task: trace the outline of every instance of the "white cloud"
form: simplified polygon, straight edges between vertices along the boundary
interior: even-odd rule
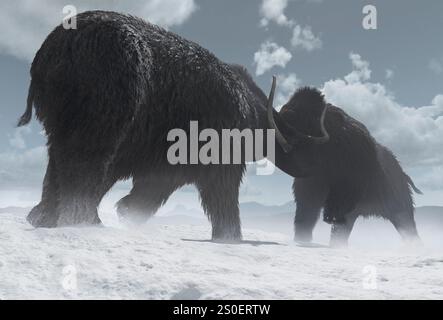
[[[260,9],[260,13],[262,16],[261,22],[260,22],[262,26],[267,26],[271,20],[281,26],[293,26],[294,21],[288,19],[284,12],[288,4],[288,0],[263,0]]]
[[[9,136],[9,143],[13,148],[18,149],[25,149],[26,147],[25,138],[24,140],[24,135],[28,135],[32,132],[29,126],[23,126],[25,127],[20,127],[15,129],[13,134]]]
[[[31,186],[40,187],[42,183],[44,173],[47,160],[46,146],[40,146],[35,148],[15,150],[11,152],[0,153],[0,189],[9,189],[27,187]]]
[[[34,132],[31,126],[26,126],[17,128],[9,134],[7,134],[9,144],[12,148],[7,148],[2,152],[0,152],[0,188],[1,192],[14,189],[26,189],[30,187],[34,189],[40,189],[42,184],[44,174],[47,161],[47,157],[46,146],[31,147],[28,145],[29,139]]]
[[[297,77],[295,73],[291,73],[286,75],[284,74],[279,74],[277,77],[277,84],[278,82],[276,98],[275,100],[276,104],[276,108],[279,110],[281,106],[285,104],[300,86],[302,81]]]
[[[416,172],[427,172],[428,175],[419,174],[421,177],[419,181],[429,187],[433,182],[435,188],[435,180],[430,179],[430,172],[437,173],[443,171],[443,121],[443,95],[438,95],[434,97],[430,105],[416,108],[401,105],[389,91],[382,84],[370,82],[371,71],[368,62],[361,59],[359,55],[351,53],[350,58],[353,65],[353,71],[342,79],[330,80],[324,84],[323,91],[328,101],[342,108],[352,116],[364,123],[378,141],[390,148],[407,167],[407,169]],[[443,187],[443,182],[441,178],[439,187]]]
[[[423,116],[426,117],[430,117],[434,118],[443,116],[443,94],[438,94],[440,95],[435,96],[432,101],[430,106],[424,106],[416,110]]]
[[[254,62],[256,65],[256,75],[258,76],[263,74],[275,66],[285,67],[287,63],[291,60],[292,54],[285,48],[280,46],[273,42],[267,41],[261,44],[259,51],[255,52],[254,57]]]
[[[362,60],[360,55],[351,52],[349,56],[350,59],[353,66],[353,71],[349,74],[345,76],[345,80],[349,83],[354,83],[369,80],[371,75],[371,71],[369,68],[369,62]]]
[[[294,49],[300,48],[309,51],[321,48],[322,44],[321,39],[312,32],[312,28],[309,26],[301,26],[293,19],[289,19],[285,14],[285,10],[288,5],[288,0],[263,0],[259,10],[262,17],[260,24],[265,27],[269,25],[269,22],[273,22],[280,26],[292,28],[292,34],[291,43]]]
[[[322,42],[319,37],[315,36],[312,31],[310,26],[301,27],[300,25],[296,25],[293,30],[293,34],[291,40],[291,45],[295,48],[302,48],[308,51],[311,51],[316,49],[320,49],[322,46]]]
[[[443,72],[443,59],[434,59],[436,58],[429,60],[428,68],[436,74],[442,74]]]
[[[96,9],[110,10],[132,14],[143,18],[151,22],[167,27],[183,23],[197,9],[194,0],[149,0],[141,1],[137,0],[115,1],[95,0],[91,1],[79,0],[72,0],[67,3],[55,0],[42,0],[38,1],[26,0],[17,0],[13,1],[0,1],[0,38],[0,51],[9,54],[31,61],[35,53],[49,32],[57,25],[61,23],[64,16],[62,12],[63,7],[68,4],[74,5],[79,12]]]
[[[392,79],[394,76],[394,71],[391,69],[386,69],[385,72],[385,78],[388,80]]]

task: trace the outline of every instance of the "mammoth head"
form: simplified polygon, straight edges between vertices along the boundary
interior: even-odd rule
[[[329,141],[329,135],[324,125],[324,121],[327,108],[327,104],[325,103],[322,95],[318,90],[309,88],[304,88],[296,92],[289,102],[283,106],[280,113],[276,112],[273,107],[273,101],[276,84],[276,77],[273,75],[272,85],[268,100],[267,107],[268,124],[270,128],[275,130],[275,138],[286,154],[294,149],[295,145],[299,143],[318,144],[323,144]],[[319,110],[319,116],[314,118],[319,120],[320,135],[316,136],[304,133],[294,126],[294,121],[290,120],[296,112],[301,108],[308,108],[315,113],[316,110]]]

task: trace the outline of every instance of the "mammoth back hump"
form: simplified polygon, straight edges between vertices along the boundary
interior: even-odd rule
[[[324,149],[326,153],[325,158],[326,164],[330,167],[330,171],[340,175],[347,173],[348,175],[365,176],[374,174],[378,169],[377,161],[376,142],[367,129],[362,123],[349,116],[342,110],[336,107],[329,107],[325,121],[325,126],[330,135],[330,141],[326,144]]]
[[[91,122],[98,121],[110,114],[115,114],[115,117],[129,118],[134,116],[137,108],[143,102],[148,91],[152,60],[152,53],[149,47],[141,40],[142,35],[137,32],[132,24],[139,23],[136,19],[116,14],[118,19],[112,19],[114,13],[92,12],[87,12],[78,15],[77,30],[66,30],[60,25],[47,37],[35,57],[31,69],[32,82],[36,92],[36,109],[40,119],[51,123],[60,122],[69,127],[78,118],[85,122]]]

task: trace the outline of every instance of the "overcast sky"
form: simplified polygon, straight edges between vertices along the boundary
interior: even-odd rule
[[[34,121],[29,127],[14,129],[14,123],[24,110],[29,78],[29,66],[36,51],[50,30],[61,22],[63,5],[74,4],[80,12],[89,9],[108,9],[130,13],[159,24],[206,47],[224,61],[240,63],[247,67],[260,86],[267,92],[272,74],[279,75],[277,103],[282,104],[299,85],[313,85],[324,91],[326,98],[366,124],[377,139],[395,152],[405,169],[425,192],[425,196],[416,196],[418,205],[443,205],[443,43],[441,39],[443,28],[443,2],[439,0],[418,1],[406,0],[377,1],[341,0],[332,1],[320,0],[214,0],[78,1],[72,0],[68,2],[51,0],[33,1],[16,0],[0,2],[0,135],[0,206],[20,204],[30,205],[38,200],[46,161],[45,150],[45,138],[38,123]],[[280,203],[291,200],[291,179],[280,172],[270,176],[256,176],[251,169],[242,188],[241,201],[254,200],[269,203]],[[377,12],[377,30],[366,30],[362,27],[363,7],[368,4],[375,5]],[[183,199],[196,203],[197,197],[192,188],[186,188],[173,197],[178,203]],[[122,195],[126,192],[127,184],[120,184],[111,195]]]

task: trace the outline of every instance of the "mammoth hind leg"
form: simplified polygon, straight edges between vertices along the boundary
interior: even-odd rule
[[[43,185],[42,198],[40,203],[31,210],[27,217],[27,221],[36,228],[41,227],[56,227],[58,218],[58,215],[56,209],[57,205],[58,191],[58,185],[57,181],[55,163],[54,159],[50,155]]]
[[[64,148],[60,148],[56,158],[57,164],[57,178],[59,189],[59,194],[57,208],[58,216],[57,226],[65,226],[83,224],[101,224],[98,214],[97,209],[103,197],[116,181],[110,174],[112,167],[112,162],[109,153],[89,152],[82,152],[81,149],[73,148],[69,144]]]
[[[118,201],[116,205],[118,214],[121,219],[137,223],[141,223],[145,222],[156,213],[156,212],[168,199],[173,192],[183,185],[183,184],[169,177],[150,174],[150,175],[133,176],[133,187],[129,194]]]
[[[394,226],[401,236],[404,241],[409,242],[417,242],[417,243],[421,242],[420,238],[417,231],[416,224],[414,219],[413,210],[403,211],[397,212],[393,214],[388,218]]]
[[[242,238],[238,199],[239,193],[239,189],[244,169],[243,165],[237,166],[226,166],[229,168],[223,168],[220,166],[215,166],[208,170],[208,174],[205,174],[196,184],[200,194],[202,206],[212,225],[212,238],[214,241],[227,242],[233,242],[240,241]]]

